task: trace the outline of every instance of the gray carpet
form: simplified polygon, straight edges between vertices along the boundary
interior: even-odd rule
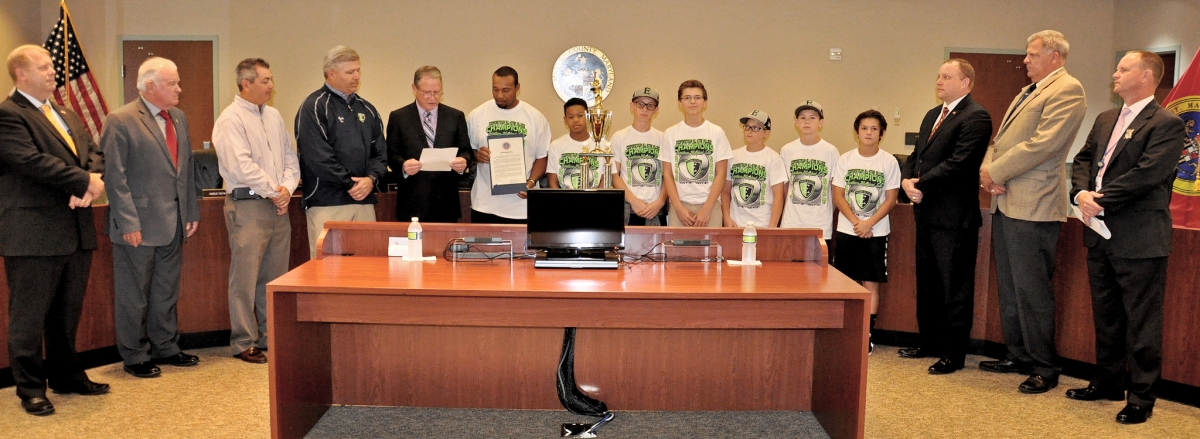
[[[314,439],[353,438],[421,438],[430,439],[451,438],[524,439],[561,437],[559,430],[562,423],[592,423],[596,418],[570,414],[564,410],[521,410],[443,409],[384,407],[341,406],[330,409],[306,437]],[[598,436],[605,439],[644,438],[666,439],[677,438],[829,438],[810,412],[616,412],[616,419],[598,429]]]

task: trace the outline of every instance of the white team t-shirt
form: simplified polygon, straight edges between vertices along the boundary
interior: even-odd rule
[[[524,101],[520,101],[514,109],[500,109],[493,100],[489,100],[470,112],[466,119],[472,148],[477,150],[488,145],[488,135],[515,134],[523,134],[526,173],[531,172],[534,160],[547,157],[550,140],[550,127],[548,121],[540,112]],[[476,179],[471,191],[471,209],[511,219],[527,219],[526,201],[516,194],[498,195],[491,195],[491,187],[490,164],[480,163],[477,167]]]
[[[581,142],[572,139],[568,133],[554,140],[549,146],[547,168],[546,172],[556,174],[560,188],[569,189],[582,189],[582,179],[581,168],[582,158],[580,154],[585,147],[590,149],[596,143],[590,139]],[[591,183],[589,188],[598,188],[602,171],[601,166],[602,160],[596,157],[590,157],[589,161],[591,177]]]
[[[649,203],[659,198],[662,191],[662,165],[667,143],[663,132],[652,127],[649,131],[642,133],[630,126],[617,131],[611,138],[616,169],[629,191],[642,201]]]
[[[682,202],[692,204],[702,204],[706,202],[715,178],[717,163],[723,160],[729,160],[732,156],[730,144],[724,130],[707,120],[698,127],[692,128],[682,121],[664,131],[668,148],[663,155],[663,162],[671,164],[677,191]]]
[[[874,215],[886,199],[886,191],[900,188],[901,174],[898,163],[893,155],[882,150],[870,157],[862,157],[857,148],[840,155],[835,168],[833,184],[845,189],[845,198],[852,210],[859,219],[867,219]],[[874,237],[887,236],[890,232],[890,215],[885,217],[873,226],[872,233]],[[854,235],[853,224],[839,211],[838,232]]]
[[[781,156],[772,149],[768,148],[755,152],[749,152],[746,146],[732,152],[728,174],[733,202],[729,206],[730,217],[738,227],[745,227],[748,221],[753,221],[756,227],[767,227],[770,222],[773,203],[782,200],[774,200],[772,186],[787,182],[787,175]]]
[[[781,147],[780,155],[788,174],[789,183],[780,227],[789,228],[819,228],[823,230],[824,239],[831,239],[834,207],[832,200],[832,179],[840,154],[837,148],[823,139],[812,145],[804,145],[799,138]]]

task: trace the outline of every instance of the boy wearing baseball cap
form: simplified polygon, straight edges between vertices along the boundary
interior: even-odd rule
[[[667,145],[663,132],[651,126],[653,117],[658,114],[659,93],[650,87],[641,87],[633,93],[630,110],[634,117],[633,124],[616,132],[612,137],[612,143],[615,165],[612,180],[614,188],[625,190],[625,216],[627,225],[646,226],[660,226],[666,223],[663,208],[667,200],[667,195],[663,188],[663,164],[662,155]]]
[[[730,184],[723,193],[722,208],[724,227],[744,227],[751,222],[759,227],[778,227],[783,208],[783,202],[787,177],[782,159],[778,153],[766,147],[766,141],[771,135],[771,118],[762,110],[755,110],[740,119],[744,134],[745,146],[733,151],[729,169]]]
[[[787,228],[818,228],[822,230],[828,247],[832,238],[833,206],[830,196],[832,176],[840,154],[838,149],[820,136],[820,131],[823,126],[823,108],[817,101],[807,100],[795,109],[795,126],[800,135],[798,139],[784,145],[779,151],[788,174],[789,182],[786,196],[782,203],[784,207],[780,227]],[[828,256],[831,262],[833,255],[831,251]]]

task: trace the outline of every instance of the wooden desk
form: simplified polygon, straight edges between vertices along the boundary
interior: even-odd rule
[[[643,263],[615,270],[567,270],[533,269],[531,261],[407,263],[382,256],[326,256],[307,263],[268,285],[268,306],[270,314],[272,436],[302,438],[331,404],[538,409],[561,409],[553,384],[565,326],[577,327],[576,374],[580,387],[605,401],[612,410],[812,410],[831,437],[862,437],[865,416],[867,309],[868,293],[846,277],[820,263],[769,261],[754,269],[711,263]],[[798,231],[791,245],[778,248],[807,249],[815,235]],[[325,245],[345,251],[353,239],[327,234]],[[702,229],[721,240],[740,230]],[[433,245],[426,227],[426,251]],[[402,230],[407,224],[382,225]]]

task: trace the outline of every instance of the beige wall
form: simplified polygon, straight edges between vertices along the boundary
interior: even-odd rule
[[[1192,0],[1116,0],[1115,5],[1115,19],[1113,28],[1114,52],[1126,50],[1180,46],[1179,57],[1180,70],[1176,73],[1180,75],[1189,64],[1200,46],[1200,1]]]
[[[49,33],[52,26],[47,26],[43,32],[38,19],[40,13],[37,0],[4,0],[3,7],[0,7],[0,51],[5,57],[13,48],[25,44],[41,44]],[[0,96],[7,96],[14,86],[5,68],[4,73],[0,73]]]
[[[615,110],[617,129],[632,121],[625,104],[633,88],[647,84],[660,90],[665,98],[655,125],[662,130],[683,118],[672,99],[679,82],[692,78],[703,80],[710,92],[708,118],[726,129],[736,147],[742,142],[736,119],[754,108],[772,113],[776,128],[770,144],[776,148],[798,136],[791,127],[791,112],[802,99],[818,100],[828,109],[824,136],[845,151],[855,146],[850,126],[856,114],[873,106],[892,118],[899,107],[899,124],[893,118],[883,148],[904,153],[902,132],[917,130],[922,114],[936,104],[932,79],[947,47],[1021,51],[1028,34],[1048,27],[1064,32],[1073,44],[1067,68],[1082,81],[1089,94],[1089,120],[1110,106],[1109,82],[1115,50],[1162,40],[1126,31],[1123,23],[1114,23],[1114,11],[1139,10],[1135,21],[1157,29],[1169,40],[1190,41],[1183,52],[1195,49],[1196,33],[1183,17],[1195,17],[1195,2],[1159,0],[1139,11],[1140,2],[1129,0],[1070,1],[832,0],[743,2],[612,0],[598,13],[579,2],[533,1],[500,3],[462,0],[426,1],[312,0],[239,2],[227,0],[97,0],[70,4],[77,29],[112,107],[120,101],[119,52],[121,37],[215,36],[218,44],[219,108],[226,106],[236,91],[231,70],[238,60],[251,56],[264,57],[274,66],[278,92],[274,102],[289,121],[304,97],[321,85],[321,56],[335,44],[348,44],[363,55],[364,82],[360,93],[385,113],[412,101],[408,85],[413,70],[423,64],[437,64],[445,74],[446,104],[468,111],[490,98],[490,73],[501,65],[511,65],[521,73],[523,99],[538,108],[550,119],[555,136],[563,134],[561,103],[550,84],[551,65],[566,48],[587,44],[604,51],[614,64],[616,85],[607,106]],[[40,27],[26,31],[40,40],[56,20],[57,2],[41,0]],[[830,47],[843,49],[843,61],[827,60]],[[1154,22],[1159,13],[1175,17],[1161,26]]]

